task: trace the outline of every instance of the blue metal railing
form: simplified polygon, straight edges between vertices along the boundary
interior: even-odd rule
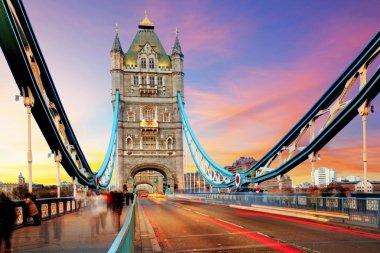
[[[367,226],[375,227],[380,229],[380,198],[366,198],[344,197],[317,197],[288,195],[272,195],[257,193],[238,193],[234,194],[220,193],[194,193],[185,195],[195,197],[202,201],[229,205],[232,204],[246,206],[256,205],[272,207],[291,208],[289,211],[296,209],[313,211],[315,215],[328,217],[329,216],[334,217],[334,214],[343,214],[339,219],[345,222],[349,222]]]
[[[108,251],[108,253],[115,253],[120,252],[125,253],[134,252],[134,246],[133,241],[134,237],[135,215],[135,204],[137,200],[137,198],[136,197],[132,204],[125,221],[124,224],[121,229],[113,243]]]

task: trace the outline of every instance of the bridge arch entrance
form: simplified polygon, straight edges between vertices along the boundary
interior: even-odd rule
[[[136,190],[137,185],[147,184],[153,187],[153,193],[160,194],[169,194],[174,192],[174,188],[176,188],[176,177],[175,173],[171,172],[171,170],[162,165],[158,164],[140,164],[131,169],[127,176],[128,180],[127,185],[129,191]]]

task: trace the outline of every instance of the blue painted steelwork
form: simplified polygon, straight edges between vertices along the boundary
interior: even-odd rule
[[[117,151],[118,129],[119,101],[120,93],[119,95],[119,90],[116,90],[115,99],[114,114],[113,123],[112,127],[110,140],[106,155],[100,168],[97,173],[97,175],[100,179],[100,182],[99,187],[102,188],[107,188],[109,184],[112,177],[113,171],[115,164]]]
[[[108,253],[120,253],[118,252],[127,253],[134,252],[134,246],[133,242],[134,238],[135,214],[135,204],[137,200],[137,196],[135,196],[134,200],[130,208],[127,216],[122,228],[116,237],[109,250],[108,249]]]
[[[92,171],[81,149],[64,109],[42,54],[30,23],[23,5],[20,0],[0,0],[0,45],[17,84],[21,94],[25,97],[34,97],[34,104],[31,111],[51,150],[55,153],[59,151],[62,157],[61,163],[69,175],[78,179],[80,184],[89,186],[91,188],[96,188],[99,179],[101,182],[100,187],[104,187],[109,184],[112,174],[110,170],[110,161],[115,162],[115,156],[110,155],[108,151],[105,161],[100,169],[98,174]],[[117,142],[117,135],[113,132],[110,142],[114,147]],[[118,103],[119,95],[115,95],[116,99],[115,103]],[[117,150],[113,147],[109,147],[108,150]],[[114,107],[117,115],[118,107]],[[108,173],[104,172],[108,169]]]
[[[266,207],[264,206],[278,207],[279,212],[284,211],[303,214],[308,210],[307,214],[315,215],[319,217],[324,217],[343,220],[345,222],[349,222],[372,227],[380,229],[380,199],[378,198],[335,197],[314,197],[299,195],[272,195],[265,193],[258,193],[251,192],[247,193],[199,193],[185,194],[200,201],[229,205],[251,206],[252,205]]]
[[[352,100],[343,102],[348,91],[359,76],[363,74],[366,76],[366,69],[380,53],[380,31],[374,37],[362,51],[309,111],[267,154],[254,165],[246,171],[240,171],[241,181],[240,185],[250,183],[259,183],[278,176],[283,175],[307,159],[310,155],[314,155],[351,121],[358,113],[359,107],[376,97],[379,92],[380,86],[380,71],[378,68],[369,81],[365,83],[357,93]],[[220,174],[226,175],[227,171],[217,165],[211,160],[200,146],[188,122],[179,93],[177,96],[185,134],[191,152],[198,169],[200,168],[199,164],[192,150],[191,143],[195,144],[202,154],[212,165]],[[330,113],[329,119],[307,146],[303,147],[297,146],[299,140],[309,127],[313,127],[315,120],[325,113]],[[285,161],[281,161],[282,165],[277,168],[269,167],[271,164],[284,150],[290,153]],[[221,183],[224,187],[232,185],[229,181],[228,183]],[[201,174],[210,183],[210,181],[200,169]],[[301,151],[294,155],[294,150]],[[228,175],[228,178],[235,180],[236,179]],[[338,105],[338,109],[334,108]],[[211,184],[215,186],[215,182]]]
[[[204,179],[210,184],[216,187],[221,187],[223,188],[231,186],[235,183],[233,182],[234,174],[226,170],[225,170],[213,161],[207,154],[201,146],[191,128],[186,115],[183,105],[180,92],[178,92],[177,97],[180,115],[182,120],[183,129],[187,143],[195,164],[198,170]],[[198,153],[200,157],[196,157]]]

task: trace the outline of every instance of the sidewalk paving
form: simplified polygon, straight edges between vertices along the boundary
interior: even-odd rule
[[[15,230],[13,234],[12,245],[15,252],[89,252],[93,253],[100,252],[107,252],[118,232],[114,228],[113,214],[111,209],[107,214],[105,227],[103,228],[99,224],[99,233],[96,233],[93,224],[94,224],[93,220],[84,209],[81,213],[76,212],[42,222],[41,226],[28,226]],[[121,218],[121,227],[129,210],[129,207],[124,206]],[[92,234],[92,228],[94,232],[92,236]]]

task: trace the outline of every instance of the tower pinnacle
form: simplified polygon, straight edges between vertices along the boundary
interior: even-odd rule
[[[177,26],[176,28],[176,35],[175,42],[173,46],[172,55],[177,54],[178,54],[182,57],[184,56],[182,52],[181,46],[179,40],[179,30]]]
[[[117,22],[115,25],[115,36],[113,44],[111,51],[111,52],[113,51],[118,52],[122,52],[122,49],[118,34],[119,28]]]

